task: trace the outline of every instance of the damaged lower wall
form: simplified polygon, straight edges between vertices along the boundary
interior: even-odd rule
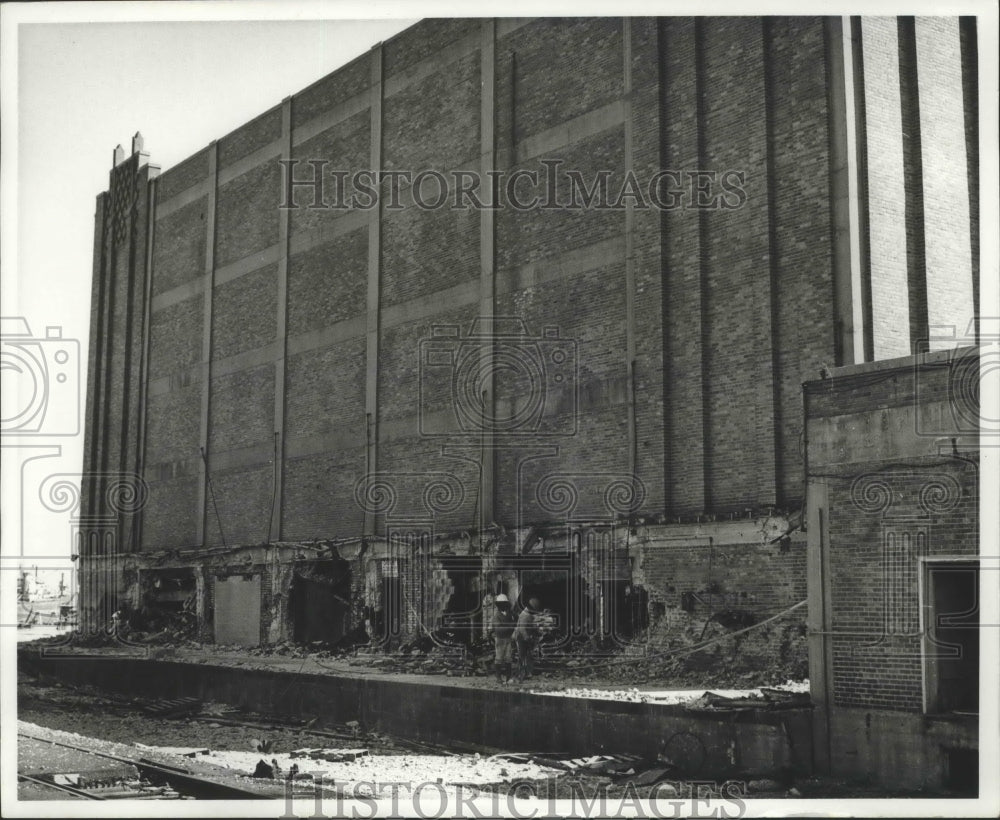
[[[782,517],[769,517],[731,522],[712,522],[698,525],[649,528],[636,548],[632,566],[632,581],[647,589],[653,621],[677,609],[706,617],[723,611],[761,618],[791,606],[806,598],[806,535],[799,530],[789,533],[789,519]]]
[[[184,638],[246,646],[293,642],[335,648],[365,646],[378,651],[394,651],[420,643],[463,651],[490,642],[496,594],[505,593],[518,609],[537,597],[555,634],[549,645],[552,651],[570,651],[581,642],[613,652],[637,643],[655,651],[700,638],[711,621],[714,635],[751,626],[802,601],[805,596],[805,537],[794,518],[775,515],[736,520],[670,524],[571,523],[556,527],[442,534],[423,524],[395,530],[393,537],[133,554],[114,564],[119,592],[110,597],[138,637]],[[784,633],[766,632],[744,638],[744,651],[758,666],[804,659],[804,644],[793,631],[803,624],[804,609],[783,622]],[[707,652],[708,665],[724,661]]]

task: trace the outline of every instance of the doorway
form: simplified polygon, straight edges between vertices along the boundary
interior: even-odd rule
[[[977,713],[979,705],[979,562],[975,559],[925,560],[921,586],[923,625],[924,705],[926,713]]]

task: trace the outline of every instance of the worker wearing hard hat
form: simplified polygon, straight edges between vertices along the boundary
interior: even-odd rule
[[[518,679],[521,683],[533,675],[535,646],[540,635],[539,625],[541,610],[539,599],[531,596],[527,606],[518,615],[514,633],[518,654]]]
[[[511,681],[512,663],[513,635],[516,624],[516,619],[512,612],[510,602],[506,595],[501,593],[496,596],[495,601],[496,613],[494,619],[493,627],[495,642],[495,660],[494,667],[498,683],[505,684]]]

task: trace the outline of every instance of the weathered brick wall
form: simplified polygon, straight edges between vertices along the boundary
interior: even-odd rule
[[[208,148],[199,151],[172,168],[168,169],[160,176],[157,186],[157,203],[164,203],[203,181],[208,172]]]
[[[184,548],[196,544],[202,507],[198,479],[201,468],[199,446],[202,381],[199,366],[202,353],[204,306],[204,279],[208,198],[204,189],[208,168],[208,151],[204,149],[162,175],[156,186],[157,215],[152,258],[152,297],[149,333],[149,383],[145,411],[145,478],[149,484],[150,498],[143,512],[142,549]]]
[[[836,327],[830,296],[833,290],[833,256],[831,241],[829,132],[824,125],[835,115],[828,109],[825,74],[817,65],[824,38],[822,18],[769,18],[765,52],[768,56],[769,108],[769,191],[772,202],[770,263],[771,273],[773,379],[776,438],[776,500],[780,506],[791,507],[803,494],[803,412],[801,382],[815,377],[824,365],[831,366]]]
[[[692,610],[705,617],[724,609],[751,612],[759,619],[768,617],[806,598],[805,548],[804,539],[799,538],[784,548],[778,544],[714,543],[710,545],[700,540],[691,544],[675,543],[651,544],[640,548],[642,571],[650,602],[658,602],[671,609],[682,608],[690,602]],[[685,593],[696,595],[698,598],[685,598]]]
[[[157,220],[153,262],[154,266],[153,293],[158,296],[203,275],[206,237],[204,227],[206,198],[202,196],[187,204],[180,207]],[[160,193],[159,202],[165,202],[166,198]]]
[[[835,358],[830,233],[828,127],[833,115],[827,108],[824,31],[821,18],[661,20],[660,44],[663,168],[745,173],[745,205],[731,210],[670,209],[662,215],[664,391],[666,511],[673,516],[733,511],[774,504],[790,509],[800,503],[802,482],[800,382]]]
[[[917,711],[921,709],[921,642],[918,612],[918,555],[935,556],[973,555],[978,551],[977,459],[943,461],[938,457],[926,457],[889,470],[882,461],[853,464],[854,475],[832,486],[830,494],[830,535],[833,611],[833,678],[835,703],[842,705]],[[865,475],[889,484],[891,496],[885,509],[873,509],[876,496],[861,499],[851,492],[854,480]]]
[[[279,105],[256,117],[219,141],[219,151],[218,160],[220,167],[226,167],[279,139],[281,135],[281,111]]]
[[[632,209],[630,237],[624,210],[500,210],[496,215],[495,314],[522,317],[533,340],[548,326],[575,344],[577,398],[545,368],[543,433],[576,429],[575,436],[539,436],[497,453],[495,517],[506,526],[554,517],[534,503],[535,484],[547,474],[622,475],[633,459],[645,493],[639,513],[686,517],[776,505],[790,511],[802,502],[801,381],[836,360],[831,236],[829,127],[841,113],[828,110],[825,26],[820,18],[587,18],[497,22],[494,110],[498,170],[541,169],[541,159],[555,158],[587,180],[606,169],[620,185],[627,155],[640,182],[662,169],[743,173],[746,200],[733,209]],[[208,179],[211,151],[202,151],[160,177],[153,266],[146,466],[152,486],[143,542],[151,548],[192,544],[204,501],[197,496],[199,419],[205,395],[199,367],[205,328],[205,251],[213,259],[208,435],[211,476],[227,537],[265,538],[274,486],[275,393],[283,397],[284,424],[280,534],[284,539],[356,535],[364,524],[353,490],[366,469],[366,381],[377,364],[377,470],[385,474],[448,472],[462,486],[462,500],[434,518],[438,530],[474,528],[480,489],[478,440],[446,458],[441,440],[421,434],[421,412],[444,413],[455,400],[447,379],[421,385],[420,344],[437,324],[452,323],[467,331],[480,308],[481,214],[468,209],[381,210],[378,258],[370,258],[370,212],[307,208],[312,193],[298,188],[286,248],[280,244],[281,158],[290,142],[298,180],[314,173],[305,159],[329,160],[327,171],[366,168],[372,152],[373,51],[287,100],[291,133],[283,131],[284,106],[274,107],[217,142],[218,181]],[[481,160],[482,20],[426,20],[382,45],[381,165],[396,171],[479,169]],[[895,25],[876,20],[865,28],[866,96],[869,119],[869,150],[900,140],[898,85],[893,109],[889,79],[899,70]],[[370,271],[379,270],[379,362],[366,363],[367,294]],[[902,175],[882,189],[873,234],[896,231]],[[526,400],[523,381],[498,379],[496,400],[500,412]],[[407,488],[393,515],[426,513],[419,489]],[[210,185],[216,185],[215,247],[206,247]],[[559,450],[527,463],[520,500],[516,497],[520,462],[550,446]],[[630,413],[629,352],[635,359],[634,421]],[[609,514],[600,500],[575,512],[600,518]],[[206,542],[219,540],[209,511]],[[278,316],[283,285],[288,287],[286,315]],[[286,342],[284,383],[276,363]],[[886,251],[886,270],[901,262]]]
[[[632,581],[646,589],[651,612],[687,610],[704,619],[724,609],[750,613],[757,622],[806,599],[805,536],[799,530],[783,541],[777,539],[789,527],[785,518],[766,518],[699,525],[650,527],[641,529],[630,550],[633,557]]]

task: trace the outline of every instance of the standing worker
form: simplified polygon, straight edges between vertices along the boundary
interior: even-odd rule
[[[528,602],[528,606],[519,614],[514,635],[517,644],[518,654],[518,680],[522,682],[531,676],[534,668],[534,649],[539,633],[537,619],[537,614],[540,610],[540,603],[537,597],[531,597]]]
[[[509,683],[511,679],[513,636],[516,624],[516,620],[511,609],[511,605],[507,596],[501,593],[497,595],[495,600],[496,612],[493,629],[495,640],[495,661],[494,665],[498,684]]]

